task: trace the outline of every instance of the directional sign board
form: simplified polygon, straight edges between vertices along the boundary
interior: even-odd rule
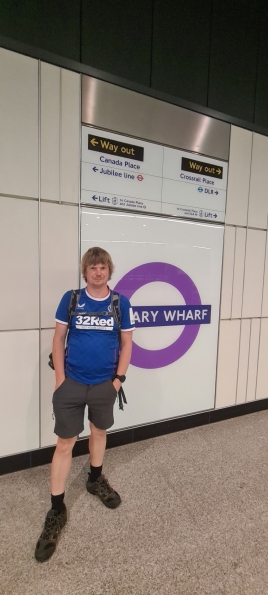
[[[102,131],[86,127],[82,128],[82,168],[81,199],[83,203],[109,207],[119,207],[137,211],[161,213],[161,201],[163,154],[163,147],[158,145],[110,133],[102,133]]]
[[[216,166],[211,163],[201,162],[197,160],[192,157],[181,157],[181,169],[185,171],[193,173],[197,173],[211,177],[214,177],[218,179],[222,179],[223,175],[223,167]]]
[[[186,152],[165,147],[164,152],[163,177],[162,200],[162,212],[167,214],[208,220],[209,221],[224,222],[225,216],[226,190],[227,180],[227,163],[205,157],[198,155],[197,159],[195,154],[190,154]]]
[[[133,143],[131,145],[127,143],[118,141],[115,142],[114,139],[110,139],[106,137],[88,134],[88,150],[104,153],[119,157],[141,161],[144,161],[144,148],[137,145]]]
[[[108,207],[114,207],[151,213],[158,213],[209,221],[223,222],[225,217],[226,187],[227,181],[227,163],[206,157],[128,137],[84,126],[82,126],[82,165],[81,198],[82,203]]]

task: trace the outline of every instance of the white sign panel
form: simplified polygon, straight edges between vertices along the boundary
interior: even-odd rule
[[[116,269],[110,283],[112,288],[127,296],[131,302],[137,327],[133,335],[133,349],[131,362],[124,387],[128,402],[123,413],[115,405],[115,429],[153,422],[213,408],[214,404],[222,251],[223,227],[217,225],[213,226],[202,223],[181,221],[137,214],[95,210],[84,207],[82,211],[81,248],[82,254],[91,247],[96,245],[104,248],[111,254]]]
[[[82,203],[101,206],[124,208],[136,211],[167,214],[175,216],[218,222],[224,222],[225,212],[227,173],[227,164],[224,162],[139,140],[83,126],[82,131],[82,160],[81,199]]]
[[[226,191],[227,179],[227,164],[216,160],[195,155],[182,151],[171,149],[165,146],[164,151],[163,182],[162,199],[162,212],[173,215],[210,220],[214,220],[218,222],[224,222],[225,214]]]
[[[161,212],[161,198],[163,155],[163,147],[157,145],[111,133],[106,133],[92,128],[82,127],[82,168],[81,191],[81,201],[85,203],[108,206],[155,212]]]

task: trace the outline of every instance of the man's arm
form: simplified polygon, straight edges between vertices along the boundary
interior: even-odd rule
[[[55,372],[56,379],[56,383],[55,390],[64,382],[65,378],[64,360],[65,354],[65,341],[68,327],[67,325],[56,322],[55,332],[54,334],[52,352],[53,361]]]
[[[130,362],[132,349],[132,337],[133,331],[128,331],[124,332],[121,332],[121,349],[117,369],[117,375],[125,375],[127,371]],[[113,384],[117,392],[118,392],[121,386],[119,379],[114,379]]]

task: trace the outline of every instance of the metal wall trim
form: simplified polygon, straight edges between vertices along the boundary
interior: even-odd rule
[[[172,104],[88,76],[82,75],[82,123],[104,129],[153,142],[228,161],[229,155],[230,133],[230,124]]]

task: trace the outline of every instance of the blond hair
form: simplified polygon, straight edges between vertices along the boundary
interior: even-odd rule
[[[90,266],[99,264],[103,264],[109,267],[109,279],[111,279],[112,274],[114,270],[114,265],[111,258],[110,254],[105,250],[99,247],[92,247],[83,255],[81,263],[81,271],[83,278],[87,282],[86,273],[87,266]]]

